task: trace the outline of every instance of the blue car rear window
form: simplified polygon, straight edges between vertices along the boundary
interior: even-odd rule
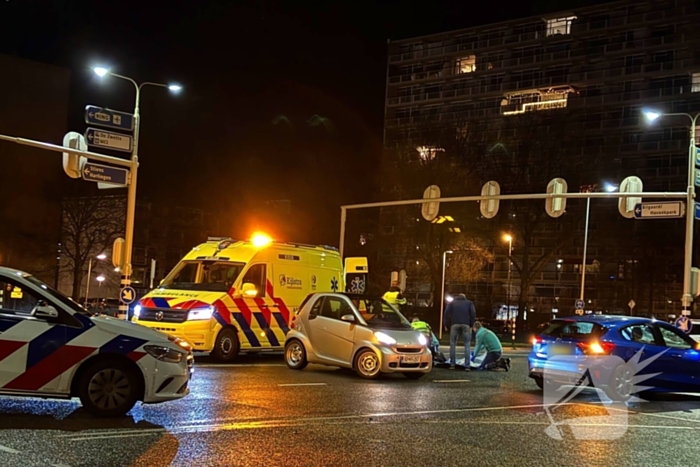
[[[546,328],[542,334],[543,335],[556,338],[566,337],[573,338],[584,338],[599,337],[605,333],[605,329],[597,323],[578,321],[555,320]]]

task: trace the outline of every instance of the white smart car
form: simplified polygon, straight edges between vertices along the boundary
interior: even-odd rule
[[[136,324],[112,318],[94,316],[65,296],[29,274],[16,270],[0,267],[0,395],[64,398],[79,397],[84,407],[97,416],[121,416],[128,412],[139,400],[145,403],[154,403],[182,398],[189,393],[188,384],[193,370],[193,356],[187,344],[164,334]]]
[[[334,293],[316,293],[310,295],[293,318],[285,345],[285,359],[289,368],[299,370],[305,368],[309,362],[354,369],[362,378],[376,378],[382,373],[402,373],[409,379],[419,379],[432,370],[432,355],[425,336],[412,328],[410,324],[398,310],[381,298],[361,295]]]

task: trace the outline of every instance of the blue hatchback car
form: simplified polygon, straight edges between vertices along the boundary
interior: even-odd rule
[[[626,400],[634,394],[644,392],[700,392],[700,345],[679,330],[667,323],[652,319],[623,316],[590,315],[556,319],[534,339],[532,350],[528,357],[529,375],[541,389],[556,389],[563,385],[590,385],[602,389],[612,400]]]

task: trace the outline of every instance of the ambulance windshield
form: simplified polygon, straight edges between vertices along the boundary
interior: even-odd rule
[[[159,287],[165,289],[188,290],[225,292],[229,290],[241,272],[245,265],[244,263],[236,263],[227,261],[205,260],[200,261],[184,261],[178,264],[165,279]]]

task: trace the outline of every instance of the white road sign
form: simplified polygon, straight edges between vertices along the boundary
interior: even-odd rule
[[[130,136],[112,132],[93,128],[88,128],[85,135],[88,145],[111,149],[119,151],[130,152],[132,151],[132,146],[133,138]]]

